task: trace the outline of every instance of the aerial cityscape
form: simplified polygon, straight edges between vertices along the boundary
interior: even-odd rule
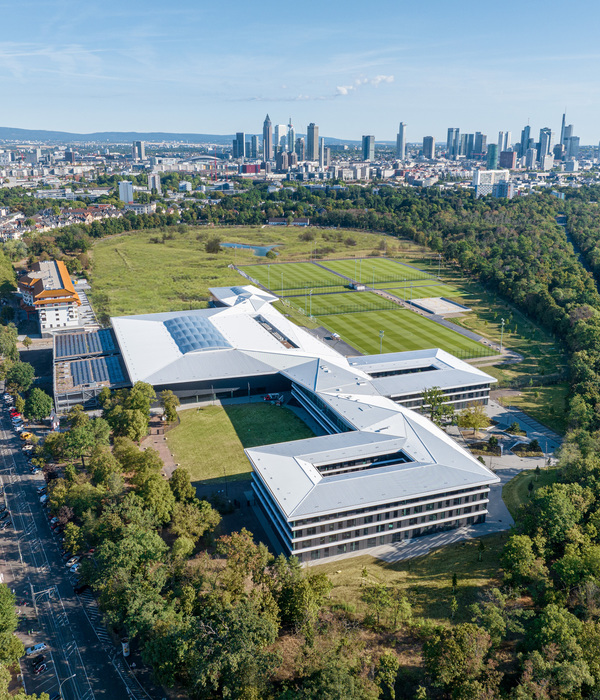
[[[599,56],[594,53],[600,8],[576,6],[576,32],[567,31],[572,9],[556,3],[502,6],[385,3],[374,11],[354,3],[210,6],[185,0],[175,5],[22,1],[2,6],[0,160],[0,403],[2,408],[0,486],[0,698],[23,700],[183,700],[579,700],[600,698],[600,151]]]

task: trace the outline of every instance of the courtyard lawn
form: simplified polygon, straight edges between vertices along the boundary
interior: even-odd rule
[[[429,274],[409,265],[388,258],[355,258],[343,260],[328,260],[322,262],[327,268],[365,284],[400,281],[409,280],[432,279]]]
[[[368,573],[368,580],[398,587],[408,598],[413,607],[413,615],[429,618],[434,622],[445,624],[450,622],[451,601],[453,597],[452,584],[453,572],[457,574],[456,598],[458,606],[454,622],[471,621],[471,615],[467,606],[477,601],[480,592],[489,587],[499,585],[500,553],[508,534],[501,533],[481,538],[485,549],[480,553],[478,539],[470,540],[442,547],[424,556],[392,564],[364,555],[311,567],[311,571],[328,574],[334,586],[331,595],[331,605],[354,609],[361,615],[367,611],[361,599],[361,574],[365,567]]]
[[[434,348],[440,348],[453,354],[462,359],[473,357],[481,357],[489,355],[493,350],[408,310],[398,310],[332,315],[318,317],[322,324],[331,330],[340,334],[342,339],[365,354],[375,354],[380,352],[380,342],[379,331],[384,330],[383,345],[383,353]]]
[[[264,403],[250,403],[223,407],[218,405],[179,411],[180,424],[167,434],[167,441],[175,461],[190,472],[192,482],[205,482],[227,478],[244,479],[249,477],[250,465],[243,451],[244,448],[308,438],[313,436],[312,432],[300,418],[289,409]]]
[[[543,486],[548,486],[555,482],[557,473],[557,468],[542,469],[539,477],[536,477],[535,470],[527,470],[520,473],[503,486],[502,496],[505,503],[513,518],[516,518],[520,507],[529,501],[529,495],[528,484],[533,482],[534,491]],[[542,461],[540,458],[540,465]]]
[[[343,290],[348,282],[341,277],[330,272],[317,265],[310,262],[298,262],[296,263],[271,263],[242,267],[244,272],[258,281],[262,285],[278,294],[286,294],[297,293],[305,289],[322,289]]]

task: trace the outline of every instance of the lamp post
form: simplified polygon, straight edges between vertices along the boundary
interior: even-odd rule
[[[380,354],[382,354],[382,346],[384,334],[384,330],[380,330],[379,332],[380,344]]]
[[[312,318],[312,296],[313,290],[312,288],[309,292],[309,317]]]
[[[65,679],[59,684],[58,695],[61,696],[61,690],[63,685],[66,681],[70,680],[76,676],[75,672],[74,674]]]
[[[281,270],[281,295],[283,298],[283,270]]]
[[[269,290],[271,289],[270,284],[270,264],[268,264],[268,286]]]
[[[500,349],[500,353],[502,353],[503,349],[503,334],[505,322],[504,318],[501,318],[501,338]]]

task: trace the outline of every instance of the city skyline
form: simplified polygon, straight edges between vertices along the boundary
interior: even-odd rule
[[[566,104],[568,120],[575,124],[583,145],[599,142],[598,130],[600,55],[593,50],[600,7],[578,7],[577,32],[564,33],[559,2],[546,2],[542,14],[536,4],[524,5],[508,0],[504,14],[519,16],[519,25],[537,27],[527,41],[498,22],[493,8],[465,1],[461,13],[452,13],[438,0],[419,7],[384,1],[377,16],[370,17],[357,2],[320,4],[307,0],[300,14],[316,18],[309,34],[281,25],[278,5],[267,0],[257,17],[253,8],[237,0],[218,8],[183,0],[175,7],[165,7],[154,0],[124,4],[109,0],[100,6],[65,0],[50,4],[37,0],[24,0],[17,4],[0,1],[6,40],[0,41],[0,85],[6,98],[0,121],[3,126],[81,132],[121,130],[231,134],[241,130],[258,134],[265,114],[270,112],[274,123],[287,124],[290,115],[298,132],[314,121],[327,136],[360,141],[362,134],[375,134],[377,140],[394,142],[399,120],[407,124],[407,142],[417,142],[426,134],[443,143],[449,124],[459,126],[462,133],[483,130],[489,135],[508,130],[518,134],[528,120],[535,132],[546,125],[560,132],[560,119]],[[428,22],[437,11],[441,22]],[[427,36],[416,30],[427,23]]]

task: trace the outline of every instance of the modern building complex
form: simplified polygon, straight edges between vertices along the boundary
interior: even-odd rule
[[[79,296],[76,292],[65,264],[61,261],[46,261],[34,263],[30,272],[19,279],[18,288],[22,296],[21,305],[28,315],[37,315],[42,333],[61,328],[75,327],[79,325],[79,308],[81,304]]]
[[[151,383],[157,392],[171,388],[184,403],[215,397],[234,397],[285,391],[312,416],[326,434],[305,440],[245,450],[253,468],[253,489],[284,550],[306,561],[352,552],[436,531],[485,521],[488,488],[499,479],[413,408],[422,407],[424,390],[437,385],[457,408],[473,402],[486,403],[493,378],[440,350],[346,358],[271,307],[276,297],[253,286],[210,289],[214,308],[113,318],[113,330],[63,335],[55,339],[55,383],[57,410],[63,411],[76,400],[90,407],[103,386],[122,386],[139,381]]]

